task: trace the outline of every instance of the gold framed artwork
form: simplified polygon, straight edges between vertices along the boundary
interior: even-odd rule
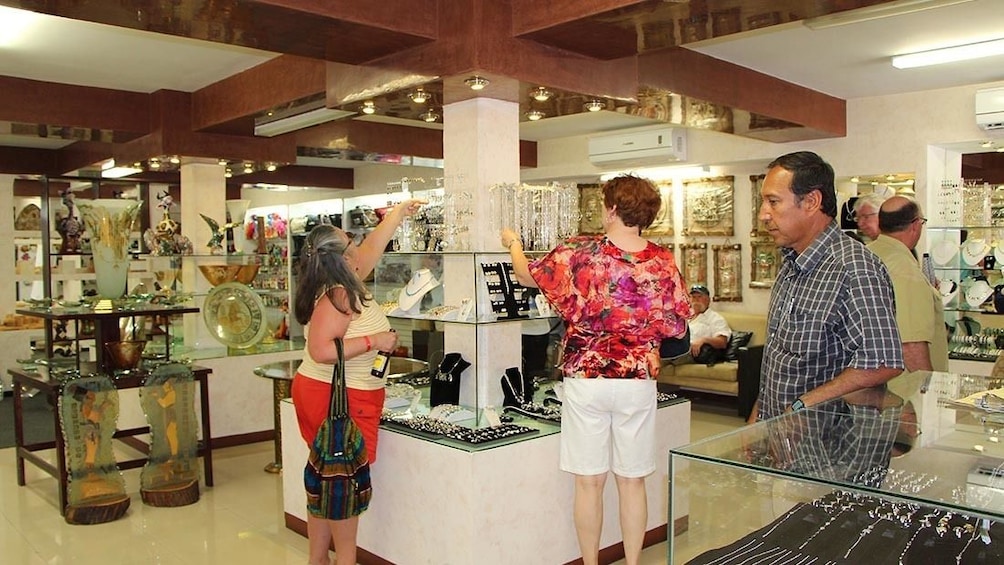
[[[708,282],[707,247],[707,243],[696,243],[692,244],[680,244],[678,257],[679,267],[684,280],[688,287],[697,284],[699,284],[707,286]]]
[[[684,223],[683,234],[687,236],[715,235],[734,236],[734,176],[713,177],[684,182],[685,194]]]
[[[776,278],[782,259],[779,247],[770,239],[751,240],[751,280],[749,286],[753,288],[771,288]]]
[[[601,185],[596,184],[578,184],[580,192],[579,203],[580,218],[579,223],[579,234],[598,234],[603,233],[602,219],[603,209],[603,198]]]
[[[751,224],[753,228],[751,231],[751,238],[764,237],[769,235],[767,228],[765,223],[759,220],[759,214],[762,203],[762,198],[761,193],[763,182],[765,178],[764,174],[758,175],[750,175],[751,189]]]
[[[741,248],[740,244],[713,245],[714,265],[714,300],[740,302],[742,301],[742,269]]]
[[[660,183],[655,185],[660,193],[661,201],[661,205],[658,213],[654,221],[647,229],[643,230],[643,235],[647,237],[670,236],[674,235],[673,222],[672,183]]]

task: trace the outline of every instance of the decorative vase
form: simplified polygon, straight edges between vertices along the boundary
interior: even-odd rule
[[[228,254],[236,253],[239,249],[236,242],[236,237],[242,230],[235,231],[234,228],[242,226],[250,204],[250,200],[242,199],[237,200],[227,200],[225,204],[227,216],[226,221],[226,226],[227,248]]]
[[[125,294],[128,276],[130,258],[128,251],[132,229],[142,202],[138,200],[118,199],[98,199],[78,202],[77,206],[81,213],[90,238],[92,254],[99,295],[104,298],[119,298]]]

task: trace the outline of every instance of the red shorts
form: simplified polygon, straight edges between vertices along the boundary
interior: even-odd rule
[[[292,397],[301,434],[308,444],[312,443],[321,424],[328,415],[331,385],[296,373],[292,386]],[[362,432],[370,463],[376,462],[378,428],[384,402],[385,390],[379,389],[370,391],[348,388],[349,415]]]

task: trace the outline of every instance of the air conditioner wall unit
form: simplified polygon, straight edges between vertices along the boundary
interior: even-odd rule
[[[596,135],[588,139],[590,161],[595,165],[604,167],[656,165],[687,160],[687,141],[686,128],[658,128],[638,131]]]
[[[977,125],[984,130],[1000,130],[1004,129],[1004,88],[977,90],[975,97],[975,109]]]

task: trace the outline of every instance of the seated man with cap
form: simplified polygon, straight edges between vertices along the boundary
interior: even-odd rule
[[[690,293],[693,309],[696,314],[689,322],[691,356],[680,359],[682,363],[691,362],[713,364],[723,358],[731,336],[732,331],[725,319],[718,313],[710,309],[711,297],[707,287],[697,283],[690,288]]]

